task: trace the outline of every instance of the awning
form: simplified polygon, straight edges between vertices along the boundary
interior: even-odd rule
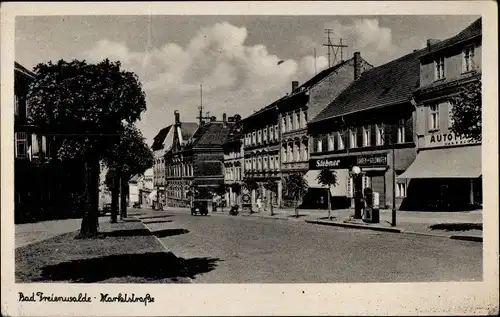
[[[478,178],[481,174],[481,146],[466,146],[464,147],[454,147],[439,149],[427,150],[423,150],[419,152],[415,160],[405,172],[397,178]]]
[[[332,186],[330,189],[332,196],[346,196],[346,191],[349,174],[348,169],[336,169],[335,172],[337,176],[337,186]],[[321,170],[309,170],[304,176],[304,177],[308,184],[308,188],[327,188],[326,186],[319,184],[317,178]]]

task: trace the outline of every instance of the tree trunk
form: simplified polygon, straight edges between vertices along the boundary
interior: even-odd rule
[[[123,174],[120,179],[120,218],[122,219],[127,217],[127,186],[128,184],[127,179]]]
[[[273,204],[272,200],[273,192],[271,191],[269,191],[269,195],[270,199],[269,198],[270,206],[270,213],[272,217],[274,215],[273,208]]]
[[[89,158],[84,161],[84,191],[83,195],[84,199],[84,208],[79,238],[95,238],[98,234],[98,209],[99,187],[99,161]]]
[[[298,203],[298,199],[296,198],[294,199],[295,209],[295,217],[298,218],[299,216],[298,212],[298,208],[299,204]]]
[[[114,176],[112,181],[112,185],[111,194],[112,194],[111,201],[111,223],[116,223],[117,221],[119,205],[120,187],[120,180],[119,176]]]
[[[331,214],[331,210],[330,195],[330,185],[327,189],[327,200],[328,216],[329,220],[332,220]]]

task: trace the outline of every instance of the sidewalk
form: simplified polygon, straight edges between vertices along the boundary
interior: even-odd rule
[[[76,231],[80,229],[82,218],[77,218],[75,219],[68,219],[44,221],[32,223],[18,224],[15,225],[15,248],[21,247],[27,245],[54,237],[63,234]],[[101,227],[103,223],[109,222],[109,216],[99,217],[99,223]]]

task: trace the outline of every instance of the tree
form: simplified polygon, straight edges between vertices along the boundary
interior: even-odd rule
[[[96,237],[98,224],[98,207],[99,161],[108,155],[109,151],[117,141],[125,123],[132,123],[139,119],[142,112],[146,110],[145,94],[137,77],[134,73],[121,70],[121,62],[111,62],[107,59],[94,65],[83,61],[75,60],[68,62],[61,60],[55,64],[51,62],[38,64],[34,69],[35,77],[27,96],[27,101],[30,105],[29,123],[39,126],[46,135],[50,136],[52,159],[59,160],[75,160],[84,166],[83,189],[84,204],[81,228],[79,237]]]
[[[105,159],[110,175],[114,180],[112,184],[112,222],[116,222],[117,207],[113,202],[118,196],[118,191],[121,191],[120,208],[120,215],[122,219],[127,217],[126,195],[128,188],[128,183],[134,175],[141,175],[149,168],[153,165],[154,158],[152,151],[146,143],[145,139],[135,125],[131,124],[126,124],[121,134],[119,141],[115,143],[108,155]]]
[[[241,189],[242,187],[240,183],[232,183],[230,186],[232,192],[235,193],[236,197],[235,201],[236,200],[235,204],[239,204],[238,200],[241,193]],[[230,207],[232,207],[232,203],[230,201]]]
[[[457,135],[462,136],[470,140],[480,142],[482,139],[482,88],[481,79],[460,88],[459,94],[453,98],[452,117],[452,124],[451,131]]]
[[[270,209],[271,217],[274,213],[273,212],[273,204],[272,200],[273,194],[278,192],[278,185],[276,181],[274,180],[269,179],[265,184],[264,182],[264,188],[270,192]]]
[[[327,201],[328,213],[328,217],[331,221],[331,205],[330,198],[331,188],[332,186],[336,186],[338,183],[336,172],[328,169],[325,169],[321,170],[317,177],[318,183],[322,185],[327,186]]]
[[[244,188],[246,188],[252,195],[252,207],[250,211],[251,212],[253,212],[253,208],[254,200],[253,194],[259,187],[259,185],[254,179],[246,178],[243,183]]]
[[[228,186],[225,184],[220,184],[216,187],[215,192],[218,196],[224,197],[225,193],[229,190],[229,186]],[[221,209],[223,213],[224,209],[224,207],[222,203],[221,205]]]
[[[307,192],[308,186],[307,182],[301,174],[296,173],[292,174],[285,178],[285,187],[288,194],[294,198],[295,206],[295,215],[298,219],[298,208],[302,201],[303,197]]]

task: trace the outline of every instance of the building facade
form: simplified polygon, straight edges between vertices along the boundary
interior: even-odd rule
[[[204,121],[200,120],[200,126],[195,129],[182,129],[182,123],[180,129],[176,129],[177,133],[174,136],[174,143],[171,150],[166,154],[167,202],[168,206],[181,207],[189,207],[191,202],[190,191],[193,187],[207,194],[202,197],[196,198],[209,199],[208,194],[216,192],[217,187],[224,184],[224,154],[222,144],[231,130],[233,123],[226,120],[225,114],[222,121],[217,121],[216,117],[212,117],[208,120]],[[176,113],[176,124],[180,124],[178,111]]]
[[[281,173],[284,178],[293,173],[299,173],[305,175],[309,168],[309,155],[310,149],[307,125],[309,119],[316,117],[319,113],[347,87],[360,76],[362,72],[373,67],[362,58],[359,52],[356,52],[352,58],[322,71],[300,86],[296,81],[292,82],[292,89],[291,94],[284,99],[278,106],[281,135]],[[314,182],[309,185],[314,186]]]
[[[15,206],[15,215],[16,221],[23,221],[29,219],[48,216],[50,206],[51,192],[49,167],[46,163],[46,160],[50,154],[46,136],[42,133],[38,127],[28,124],[28,118],[30,107],[27,101],[27,97],[29,86],[35,78],[35,74],[16,62],[14,64],[14,184]]]
[[[258,189],[246,194],[251,194],[252,204],[255,204],[256,198],[267,199],[267,194],[263,184],[270,180],[277,182],[277,193],[272,193],[273,197],[272,201],[276,206],[281,206],[282,202],[282,181],[280,156],[281,140],[278,105],[285,98],[281,98],[251,115],[243,120],[244,148],[244,182],[252,181],[258,183]],[[242,191],[247,192],[246,187]]]
[[[456,135],[450,129],[453,123],[452,110],[455,105],[454,97],[462,87],[481,80],[481,55],[482,31],[481,18],[453,37],[442,41],[429,40],[426,51],[420,58],[420,88],[413,94],[417,105],[416,117],[417,123],[416,129],[418,153],[415,161],[401,177],[411,179],[411,186],[408,190],[409,197],[415,197],[413,204],[418,206],[419,210],[458,210],[479,208],[482,203],[481,143]]]
[[[379,194],[379,201],[381,208],[391,208],[395,199],[396,209],[403,205],[406,197],[407,180],[396,180],[394,174],[401,175],[416,157],[416,150],[414,134],[415,113],[411,98],[413,91],[418,87],[420,74],[419,69],[419,58],[423,50],[419,50],[383,65],[367,70],[311,121],[307,127],[312,139],[309,169],[306,178],[309,184],[317,184],[316,177],[322,169],[327,168],[336,172],[338,184],[331,189],[332,208],[343,208],[351,206],[354,191],[361,192],[368,187]],[[305,197],[305,201],[311,205],[325,205],[327,191],[323,189],[315,195]],[[355,165],[361,168],[361,176],[355,178],[351,171]]]
[[[227,188],[227,192],[225,196],[225,200],[229,206],[240,204],[240,199],[241,189],[243,186],[243,180],[245,176],[244,165],[245,165],[244,152],[244,137],[243,128],[240,115],[235,115],[228,121],[233,121],[234,123],[226,139],[223,144],[224,156],[224,183]]]

